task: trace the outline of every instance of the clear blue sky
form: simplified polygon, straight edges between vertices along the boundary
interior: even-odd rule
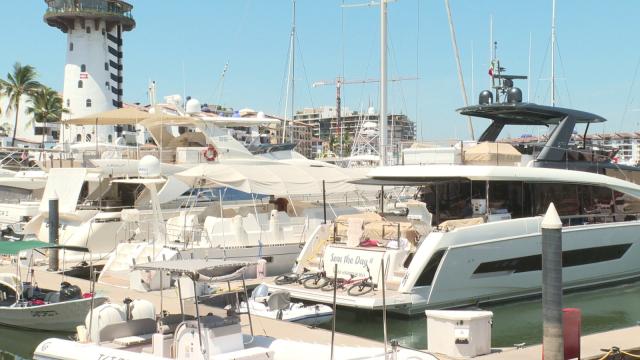
[[[124,35],[124,101],[146,103],[147,84],[151,78],[158,83],[158,96],[184,92],[208,104],[215,100],[220,76],[225,63],[230,62],[221,103],[236,108],[248,107],[280,115],[284,108],[284,86],[291,17],[291,2],[286,0],[196,0],[172,1],[132,0],[137,27]],[[640,83],[630,91],[640,52],[635,40],[640,34],[640,3],[636,0],[599,1],[593,0],[557,0],[557,29],[560,57],[557,62],[559,105],[594,112],[609,119],[605,125],[592,127],[596,132],[640,129]],[[390,111],[406,113],[419,124],[419,133],[426,139],[467,138],[466,120],[453,110],[463,105],[457,78],[444,2],[440,0],[399,0],[389,4],[390,77],[411,77],[419,74],[420,80],[391,84],[389,107]],[[298,42],[296,82],[296,108],[335,104],[335,89],[331,86],[311,88],[313,81],[332,79],[343,71],[346,79],[379,78],[379,17],[377,8],[340,8],[342,0],[297,0],[297,24]],[[510,73],[527,74],[529,35],[533,36],[531,101],[549,103],[551,0],[522,1],[504,0],[451,0],[467,89],[471,90],[471,53],[474,49],[475,93],[488,86],[489,42],[489,17],[493,15],[499,57]],[[16,60],[35,66],[43,82],[61,91],[65,56],[65,35],[41,20],[46,7],[42,0],[14,1],[4,1],[3,20],[0,24],[0,74],[4,75]],[[349,85],[344,88],[343,104],[355,110],[365,109],[370,101],[377,109],[378,85]],[[487,121],[476,120],[476,134],[487,126]],[[527,83],[519,82],[526,98]],[[366,2],[362,0],[343,0],[347,3]],[[470,101],[477,102],[477,94],[471,94]]]

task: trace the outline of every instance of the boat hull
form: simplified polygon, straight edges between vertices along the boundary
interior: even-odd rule
[[[85,299],[72,300],[56,303],[25,307],[0,307],[0,325],[36,330],[69,332],[75,332],[77,326],[83,324],[87,315],[91,308],[92,300],[89,298]],[[98,306],[106,302],[109,299],[102,297],[96,297],[93,301],[94,306]]]

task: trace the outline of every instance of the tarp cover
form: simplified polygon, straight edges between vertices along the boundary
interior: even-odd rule
[[[521,153],[511,145],[506,143],[487,142],[483,142],[464,151],[464,162],[468,165],[481,165],[485,164],[496,165],[512,165],[521,161]]]
[[[151,117],[148,112],[139,110],[134,108],[119,108],[82,117],[70,119],[62,122],[66,124],[83,125],[133,125],[137,124],[144,119]]]
[[[327,193],[342,193],[356,190],[356,186],[348,182],[355,179],[346,172],[339,168],[284,165],[270,163],[262,165],[250,164],[252,165],[238,164],[229,165],[221,164],[202,164],[176,174],[177,178],[192,186],[205,185],[231,188],[248,193],[275,195],[294,195],[321,194],[324,179]]]

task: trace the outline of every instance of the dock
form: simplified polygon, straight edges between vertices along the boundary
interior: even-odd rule
[[[272,336],[278,338],[321,344],[331,344],[331,331],[288,322],[252,316],[252,325],[254,334]],[[640,351],[640,325],[626,328],[597,333],[583,336],[581,342],[581,359],[599,359],[603,354],[602,349],[617,346],[626,351]],[[161,308],[171,313],[180,313],[177,289],[166,289],[161,291],[141,292],[105,284],[95,283],[96,293],[109,297],[111,301],[117,303],[128,297],[135,299],[144,299],[153,303],[158,313]],[[542,344],[518,348],[493,348],[491,354],[480,356],[475,359],[490,360],[540,360],[542,352]],[[90,281],[77,278],[71,278],[58,273],[48,272],[45,267],[33,267],[33,279],[41,288],[57,289],[62,281],[68,281],[79,286],[83,292],[88,292],[90,288]],[[382,342],[342,333],[335,332],[335,345],[362,347],[384,347]],[[15,273],[15,265],[5,263],[0,265],[0,272]],[[249,333],[249,319],[247,315],[241,315],[241,322],[245,333]],[[216,312],[222,310],[204,305],[200,309],[205,312]],[[247,280],[248,286],[255,285],[263,280]],[[448,360],[454,359],[440,354],[435,354],[439,359]],[[236,282],[231,284],[232,288],[241,285]],[[23,281],[26,274],[22,273]]]

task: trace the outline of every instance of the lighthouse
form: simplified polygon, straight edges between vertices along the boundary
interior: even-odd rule
[[[123,85],[123,33],[132,30],[136,25],[131,13],[132,5],[121,0],[45,0],[48,7],[44,17],[45,22],[67,34],[66,57],[63,91],[63,102],[69,113],[64,115],[63,121],[72,118],[82,117],[97,113],[122,107]],[[60,141],[64,143],[106,143],[111,144],[126,130],[119,126],[105,125],[95,126],[75,126],[71,125],[62,130]]]

